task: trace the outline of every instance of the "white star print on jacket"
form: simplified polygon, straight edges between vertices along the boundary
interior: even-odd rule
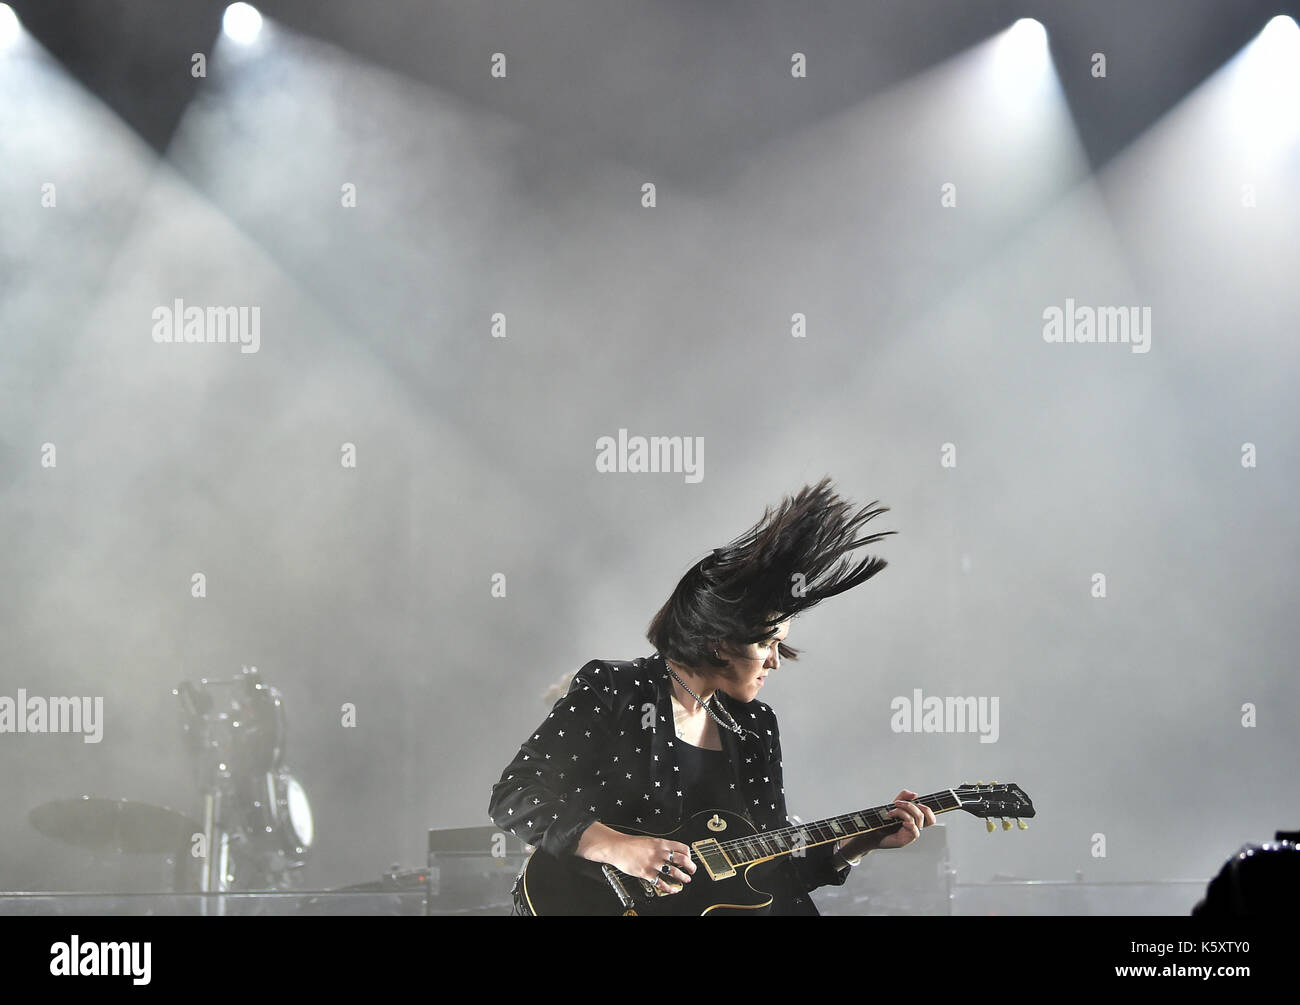
[[[493,787],[488,811],[497,826],[556,856],[574,853],[583,830],[595,821],[659,833],[670,831],[680,823],[684,796],[674,779],[679,769],[670,700],[671,682],[664,659],[659,654],[630,661],[592,660],[581,668],[543,723],[535,729]],[[732,771],[731,788],[758,832],[792,825],[786,814],[779,734],[775,713],[758,700],[744,705],[719,692],[717,699],[748,733],[743,739],[721,726],[718,731]],[[810,847],[802,858],[787,857],[779,873],[789,889],[773,891],[777,913],[818,913],[807,893],[822,885],[841,885],[849,874],[833,864],[831,845]]]

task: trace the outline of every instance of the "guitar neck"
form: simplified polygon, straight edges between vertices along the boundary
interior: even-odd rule
[[[848,839],[899,824],[898,818],[887,815],[897,806],[891,803],[786,828],[765,831],[742,838],[719,841],[718,845],[736,868],[797,853],[799,850]],[[960,809],[963,802],[949,789],[919,797],[912,802],[928,807],[936,814]]]

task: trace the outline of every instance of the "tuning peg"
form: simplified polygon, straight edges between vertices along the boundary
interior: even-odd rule
[[[985,784],[985,782],[981,781],[980,781],[976,784],[981,786]]]
[[[993,780],[991,784],[996,786],[998,784],[997,780]]]
[[[1002,823],[1002,827],[1004,831],[1008,831],[1012,828],[1012,824],[1011,820],[1003,818]]]
[[[1017,824],[1019,829],[1024,830],[1028,830],[1028,824],[1023,820],[1017,818]]]
[[[992,833],[995,829],[993,821],[990,819],[986,819],[986,826],[987,832]]]

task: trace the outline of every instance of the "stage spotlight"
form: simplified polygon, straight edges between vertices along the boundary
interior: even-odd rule
[[[989,65],[994,84],[1010,98],[1016,102],[1026,101],[1034,92],[1054,79],[1046,30],[1040,22],[1031,18],[1021,18],[993,39],[994,44]]]
[[[243,44],[249,44],[256,39],[262,29],[262,16],[253,5],[242,2],[236,2],[227,7],[223,16],[223,32],[234,41]]]
[[[1235,61],[1235,91],[1233,110],[1239,141],[1244,149],[1255,156],[1273,155],[1290,144],[1300,133],[1300,103],[1296,97],[1300,92],[1300,27],[1291,16],[1279,15],[1272,18]]]
[[[21,26],[16,14],[8,4],[0,3],[0,49],[7,47],[18,39],[21,33]]]
[[[1292,17],[1278,14],[1269,21],[1248,48],[1251,59],[1259,62],[1261,75],[1269,82],[1281,87],[1293,86],[1300,77],[1297,68],[1297,61],[1300,57],[1300,27]],[[1281,99],[1293,104],[1297,98],[1294,89],[1276,95]]]
[[[1292,17],[1287,15],[1277,15],[1268,22],[1251,47],[1253,57],[1265,64],[1264,71],[1278,86],[1293,88],[1277,96],[1293,105],[1296,100],[1294,86],[1300,78],[1300,74],[1297,70],[1297,62],[1300,58],[1300,27]]]
[[[1043,25],[1034,18],[1020,18],[1004,34],[999,47],[999,57],[1006,62],[1008,70],[1015,72],[1030,72],[1040,70],[1048,64],[1047,34]]]
[[[1272,37],[1290,39],[1290,44],[1294,45],[1300,38],[1300,27],[1292,16],[1280,14],[1272,18],[1267,24],[1262,34]]]

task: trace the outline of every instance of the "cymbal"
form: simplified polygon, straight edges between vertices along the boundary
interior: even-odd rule
[[[29,811],[29,822],[45,836],[85,849],[126,853],[173,853],[178,851],[193,834],[202,830],[201,826],[181,813],[146,802],[83,797],[46,803]]]

